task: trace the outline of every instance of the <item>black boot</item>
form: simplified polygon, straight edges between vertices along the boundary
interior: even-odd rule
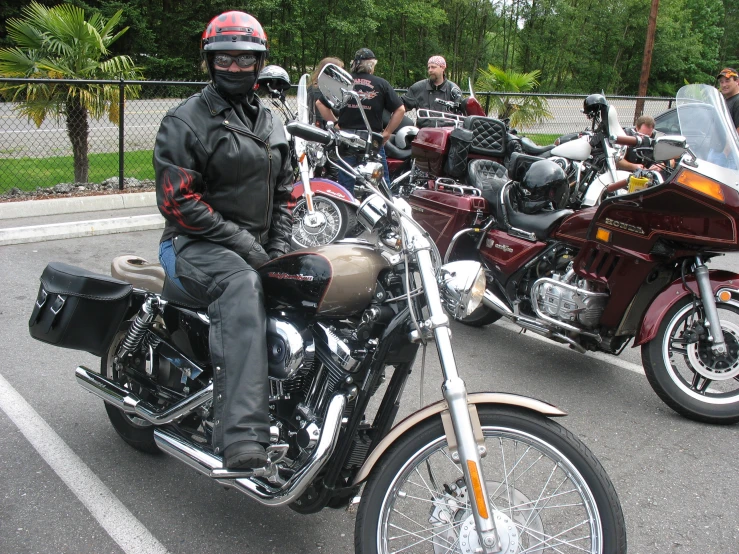
[[[225,449],[223,458],[226,469],[252,469],[264,467],[268,461],[268,457],[265,448],[259,442],[253,441],[240,441],[230,445]]]

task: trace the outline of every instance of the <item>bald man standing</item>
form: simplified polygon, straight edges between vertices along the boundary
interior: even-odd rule
[[[448,80],[445,72],[447,65],[445,59],[440,55],[430,57],[427,64],[429,78],[414,83],[401,98],[407,110],[414,109],[428,109],[440,112],[449,112],[450,108],[434,102],[437,98],[447,101],[459,102],[463,99],[461,89],[454,83]],[[434,127],[440,120],[422,118],[416,120],[416,127]]]

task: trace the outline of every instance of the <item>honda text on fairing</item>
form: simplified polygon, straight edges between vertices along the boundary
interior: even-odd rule
[[[727,424],[739,421],[739,274],[707,269],[707,261],[724,253],[739,251],[739,138],[717,89],[702,84],[680,88],[676,102],[683,136],[667,136],[654,139],[615,135],[608,141],[645,149],[653,162],[677,161],[664,180],[650,171],[605,185],[605,193],[626,189],[622,195],[607,196],[599,205],[574,211],[567,209],[569,186],[563,169],[549,159],[533,162],[519,181],[494,162],[476,161],[470,165],[471,187],[416,189],[409,198],[416,220],[427,230],[447,260],[473,260],[484,264],[487,288],[482,305],[475,312],[457,317],[463,323],[482,326],[504,316],[524,328],[581,351],[594,350],[618,355],[631,341],[641,348],[644,369],[654,391],[676,412],[698,421]]]
[[[229,470],[210,445],[214,428],[213,367],[209,354],[209,320],[204,308],[133,256],[114,262],[114,279],[62,264],[49,264],[42,277],[42,286],[30,322],[31,334],[40,340],[101,355],[100,372],[78,366],[77,381],[104,402],[110,421],[121,437],[136,449],[169,454],[218,484],[236,489],[265,506],[288,506],[303,515],[358,502],[354,544],[357,553],[502,554],[537,552],[625,554],[625,523],[617,495],[602,466],[584,444],[550,418],[566,414],[546,402],[507,393],[468,393],[455,362],[447,312],[462,318],[477,312],[485,294],[486,276],[479,261],[463,261],[441,266],[438,252],[412,217],[408,202],[390,197],[380,162],[370,161],[348,170],[371,193],[358,210],[357,216],[374,241],[350,240],[293,252],[270,261],[258,269],[264,287],[268,326],[271,440],[268,465],[252,471]],[[435,342],[440,364],[443,400],[425,407],[393,425],[419,349],[423,349]],[[355,96],[351,75],[329,64],[318,78],[323,95],[336,108]],[[293,121],[288,127],[291,135],[327,146],[353,138]],[[371,144],[369,158],[378,152]]]

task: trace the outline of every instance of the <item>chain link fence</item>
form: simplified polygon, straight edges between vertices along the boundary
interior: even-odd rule
[[[19,111],[21,105],[10,102],[0,102],[0,195],[10,196],[52,188],[57,192],[65,192],[84,184],[75,182],[75,168],[70,129],[74,132],[87,127],[87,157],[88,175],[85,187],[92,190],[120,189],[142,183],[150,184],[153,179],[152,154],[156,134],[162,119],[169,109],[201,89],[206,83],[155,81],[90,81],[94,83],[123,87],[129,85],[140,85],[139,98],[122,101],[119,106],[121,125],[117,125],[105,118],[97,120],[88,116],[86,121],[47,118],[38,126]],[[552,117],[534,125],[518,129],[519,133],[530,136],[541,145],[551,143],[556,136],[585,129],[588,123],[581,111],[584,95],[543,95]],[[632,125],[637,97],[609,96],[608,101],[616,107],[622,126]],[[644,114],[655,116],[671,107],[674,99],[649,97],[645,99]],[[491,109],[493,96],[521,97],[527,95],[477,92],[476,96],[491,117],[497,117]],[[34,80],[0,78],[0,86],[39,82]],[[288,93],[287,103],[293,113],[298,110],[294,90]],[[54,84],[66,84],[61,79]]]

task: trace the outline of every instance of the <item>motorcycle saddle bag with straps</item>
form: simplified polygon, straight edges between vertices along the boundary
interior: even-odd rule
[[[449,152],[444,169],[448,176],[459,179],[463,177],[467,170],[467,159],[473,140],[473,135],[472,131],[461,128],[454,128],[450,134],[450,147]]]
[[[102,356],[108,348],[125,317],[130,306],[133,286],[129,283],[62,263],[52,262],[43,270],[39,292],[29,322],[29,332],[33,338],[56,346],[89,352],[97,356]]]

